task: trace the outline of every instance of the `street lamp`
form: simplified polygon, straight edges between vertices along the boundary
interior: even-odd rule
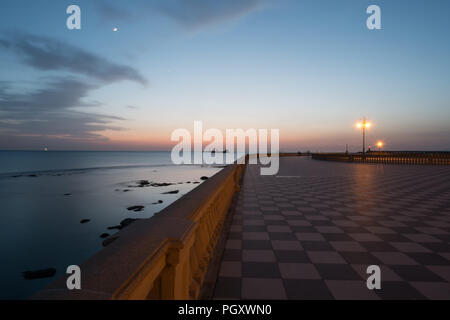
[[[370,128],[371,127],[371,123],[369,122],[364,118],[363,119],[361,122],[357,123],[357,126],[358,128],[362,128],[363,138],[363,154],[365,154],[365,134],[366,128]]]
[[[382,148],[384,144],[382,141],[378,141],[380,142],[377,142],[377,145],[379,149],[379,152],[381,152],[381,148]]]

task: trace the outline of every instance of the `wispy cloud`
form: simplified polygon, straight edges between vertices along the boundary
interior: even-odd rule
[[[45,112],[49,111],[62,110],[76,106],[90,106],[81,100],[88,95],[89,91],[93,90],[99,87],[98,85],[89,84],[74,78],[56,78],[49,82],[45,87],[29,93],[12,93],[7,89],[11,86],[0,82],[0,110],[9,112],[11,117],[16,114],[20,115],[24,112],[35,113],[37,117],[40,112]]]
[[[225,1],[209,0],[169,0],[163,2],[159,7],[162,12],[186,27],[196,29],[204,26],[211,25],[242,17],[262,7],[267,2],[264,0],[229,0]]]
[[[122,6],[115,5],[109,1],[96,1],[96,5],[101,17],[106,21],[130,21],[136,18],[138,14],[127,9]]]
[[[82,49],[65,43],[55,39],[28,34],[23,34],[15,33],[6,38],[0,40],[0,47],[12,50],[16,53],[23,63],[40,70],[49,71],[61,70],[83,75],[97,79],[108,83],[123,80],[128,80],[137,82],[146,85],[147,81],[143,75],[138,71],[132,67],[111,62],[104,58],[86,51]]]
[[[50,72],[50,77],[44,74],[36,88],[31,90],[18,90],[17,84],[7,81],[0,81],[0,146],[7,146],[13,141],[29,142],[31,136],[33,141],[39,137],[44,140],[85,141],[95,140],[100,141],[106,139],[99,134],[100,131],[121,129],[111,123],[124,119],[118,117],[88,112],[80,112],[80,108],[98,106],[99,103],[88,102],[87,99],[91,93],[105,85],[125,80],[133,81],[146,86],[147,80],[138,71],[129,66],[113,63],[99,56],[58,40],[26,34],[20,34],[14,33],[0,40],[0,47],[8,50],[17,56],[22,63],[38,70],[44,71],[63,71],[59,77]]]
[[[97,6],[99,14],[105,19],[115,21],[119,20],[126,21],[136,21],[140,19],[148,18],[148,12],[159,12],[180,24],[185,28],[190,29],[198,29],[212,25],[218,24],[245,16],[263,7],[269,0],[160,0],[152,1],[142,0],[134,4],[133,9],[129,9],[117,3],[101,1]]]
[[[45,87],[34,91],[21,93],[10,93],[5,83],[0,83],[0,112],[2,120],[1,126],[3,130],[23,136],[30,135],[55,136],[64,137],[68,139],[83,139],[98,138],[100,135],[94,132],[109,129],[115,130],[119,128],[109,125],[110,122],[116,120],[122,120],[122,118],[105,115],[76,111],[76,107],[87,107],[93,105],[82,100],[92,91],[100,86],[97,85],[87,84],[83,81],[73,78],[56,78],[45,85]]]

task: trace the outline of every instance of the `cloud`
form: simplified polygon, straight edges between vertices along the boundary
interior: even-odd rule
[[[16,53],[23,63],[39,70],[50,71],[68,71],[77,74],[81,74],[108,83],[124,80],[134,81],[144,85],[148,83],[144,76],[138,71],[132,67],[111,62],[104,58],[58,40],[29,34],[15,34],[5,39],[0,39],[0,47],[12,50]]]
[[[119,20],[131,22],[144,19],[148,19],[148,14],[152,12],[159,12],[177,22],[187,29],[196,29],[224,22],[242,17],[262,7],[266,4],[268,0],[159,0],[150,2],[146,0],[139,0],[134,3],[133,9],[126,8],[122,5],[112,3],[103,1],[99,2],[97,6],[98,11],[104,20],[111,20],[115,22]]]
[[[267,2],[264,0],[230,0],[226,1],[208,0],[170,0],[164,1],[160,8],[161,12],[185,26],[189,28],[197,28],[208,25],[211,25],[238,18],[246,15],[262,7]]]
[[[21,93],[10,93],[6,82],[0,82],[0,104],[1,126],[3,134],[12,134],[22,136],[52,136],[67,139],[96,139],[102,136],[95,132],[109,129],[118,131],[118,127],[109,124],[113,121],[124,119],[112,116],[77,111],[76,107],[88,107],[93,105],[82,100],[88,96],[89,92],[99,87],[99,85],[87,84],[83,81],[73,78],[56,78],[46,84],[44,88],[29,92]]]
[[[72,78],[55,79],[42,88],[30,93],[23,93],[17,94],[13,93],[9,93],[8,89],[9,85],[0,83],[0,110],[8,112],[12,114],[19,114],[30,111],[34,113],[71,108],[75,106],[88,106],[89,104],[82,102],[82,98],[86,97],[89,91],[98,88],[98,85],[89,84]]]
[[[40,141],[58,141],[59,145],[74,141],[95,142],[107,139],[98,132],[106,130],[118,130],[122,129],[112,123],[125,119],[118,117],[88,112],[81,112],[79,108],[99,106],[99,102],[88,102],[87,99],[91,92],[109,84],[124,80],[133,81],[143,85],[147,85],[147,80],[136,70],[129,66],[117,64],[77,47],[70,45],[58,40],[27,34],[14,33],[0,39],[0,49],[4,48],[15,54],[22,63],[43,72],[53,71],[62,72],[59,76],[42,76],[33,90],[23,90],[19,88],[20,84],[0,80],[0,147],[17,147],[16,143],[21,146],[27,147]]]
[[[96,3],[98,11],[99,12],[101,17],[106,21],[119,21],[117,20],[124,21],[130,21],[135,18],[136,18],[136,14],[133,13],[127,9],[120,7],[114,5],[109,2],[103,1],[97,1]]]

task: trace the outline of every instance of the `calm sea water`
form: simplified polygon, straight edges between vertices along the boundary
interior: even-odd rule
[[[60,170],[104,168],[120,166],[138,166],[161,165],[171,165],[170,152],[99,152],[61,151],[52,151],[48,152],[36,151],[0,151],[0,174],[10,173]]]
[[[111,226],[117,225],[126,218],[149,218],[200,184],[202,176],[211,176],[218,172],[221,168],[208,166],[172,166],[169,152],[10,152],[0,151],[0,254],[2,261],[0,268],[0,299],[10,299],[27,298],[64,272],[69,265],[78,264],[102,248],[101,234],[106,232],[111,235],[118,231],[106,229]],[[33,280],[25,280],[22,276],[23,271],[44,269],[57,268],[57,275],[52,278]],[[173,183],[169,186],[138,188],[132,187],[140,180],[147,180],[160,183]],[[140,205],[146,207],[140,213],[126,210],[130,206]],[[165,192],[179,190],[179,194],[164,194]],[[90,223],[80,224],[81,219],[90,219]]]

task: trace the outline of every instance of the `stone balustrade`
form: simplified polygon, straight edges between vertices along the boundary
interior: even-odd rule
[[[450,153],[446,152],[372,152],[368,152],[365,154],[360,153],[356,154],[334,153],[318,153],[312,154],[312,158],[318,160],[342,161],[349,162],[372,163],[395,164],[403,164],[426,165],[446,165],[450,164]]]

